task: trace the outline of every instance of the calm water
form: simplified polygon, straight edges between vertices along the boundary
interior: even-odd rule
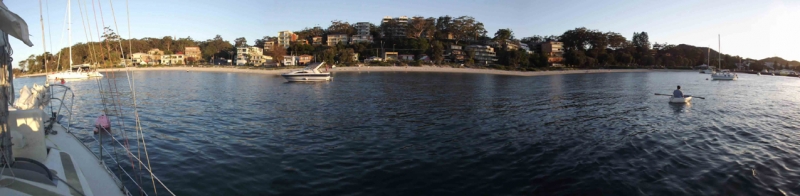
[[[280,77],[267,75],[170,71],[135,72],[137,95],[151,162],[156,174],[178,195],[586,195],[772,195],[800,193],[800,119],[800,78],[740,75],[740,81],[706,81],[711,76],[694,73],[618,73],[523,77],[473,74],[415,73],[336,73],[334,81],[319,83],[287,83]],[[96,81],[74,81],[66,83],[77,93],[74,115],[80,138],[94,146],[90,126],[101,110]],[[682,85],[684,93],[708,98],[693,100],[692,105],[672,105],[656,93],[671,93],[676,85]],[[124,109],[127,128],[132,125],[130,109]],[[16,79],[19,86],[42,78]],[[119,79],[120,89],[128,89],[124,77]]]

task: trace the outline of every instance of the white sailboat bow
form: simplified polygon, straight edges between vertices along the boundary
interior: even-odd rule
[[[125,186],[131,184],[135,185],[139,195],[148,195],[143,186],[141,173],[149,173],[147,181],[152,181],[153,189],[151,193],[156,192],[156,184],[160,185],[159,192],[165,190],[169,194],[174,195],[153,173],[150,167],[119,142],[112,133],[99,134],[99,141],[104,141],[102,135],[113,138],[110,145],[121,145],[132,164],[138,164],[141,169],[123,168],[102,144],[98,146],[100,153],[96,154],[75,135],[78,130],[72,128],[72,109],[71,99],[74,95],[69,87],[57,84],[34,85],[32,88],[24,87],[20,90],[19,98],[15,100],[11,67],[9,35],[19,38],[27,45],[33,46],[27,38],[27,24],[20,17],[8,10],[1,0],[0,2],[0,57],[4,71],[0,71],[0,102],[4,102],[0,106],[0,195],[83,195],[87,196],[100,195],[104,196],[125,195],[133,195]],[[137,181],[126,170],[138,172],[140,177]],[[115,166],[114,170],[123,172],[116,174],[108,166]]]

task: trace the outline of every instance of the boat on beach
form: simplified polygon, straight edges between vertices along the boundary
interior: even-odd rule
[[[323,81],[327,81],[331,80],[330,72],[321,72],[319,69],[326,64],[323,62],[315,62],[317,63],[312,63],[307,66],[303,69],[294,71],[287,73],[281,74],[287,81],[292,82],[304,82]]]

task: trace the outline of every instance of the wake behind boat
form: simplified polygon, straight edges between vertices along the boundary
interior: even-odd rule
[[[317,63],[312,63],[307,66],[303,69],[294,71],[287,73],[281,74],[287,81],[292,82],[327,81],[331,80],[330,72],[319,72],[319,68],[323,66],[325,62],[319,62]]]

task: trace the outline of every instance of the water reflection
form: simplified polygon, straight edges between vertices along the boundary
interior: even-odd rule
[[[669,104],[671,108],[674,112],[674,114],[688,113],[691,111],[689,110],[692,106],[692,104],[691,102],[688,102],[684,103],[669,103]]]
[[[162,179],[179,195],[202,195],[212,192],[221,195],[291,195],[299,193],[311,195],[412,195],[422,193],[441,195],[598,195],[638,195],[728,195],[723,187],[745,187],[747,195],[773,195],[779,190],[798,192],[799,171],[788,169],[800,166],[797,129],[800,119],[796,104],[800,99],[792,89],[800,89],[800,84],[774,77],[754,77],[752,82],[708,82],[698,73],[620,73],[523,77],[465,74],[381,72],[363,73],[335,73],[336,81],[320,83],[286,83],[282,77],[251,74],[153,71],[135,73],[140,111],[153,167]],[[77,81],[68,83],[76,92],[76,126],[90,130],[99,110],[96,82]],[[676,88],[673,81],[681,81],[685,91],[719,101],[694,100],[696,104],[669,104],[666,97],[652,95]],[[753,177],[750,167],[758,170],[757,177],[741,178],[743,171]],[[88,143],[92,134],[79,135]]]

